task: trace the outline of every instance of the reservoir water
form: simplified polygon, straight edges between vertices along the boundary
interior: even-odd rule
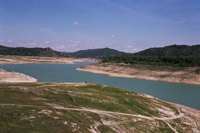
[[[101,74],[97,74],[75,70],[76,68],[92,63],[90,62],[78,62],[80,63],[72,64],[12,64],[0,65],[0,68],[17,72],[20,72],[26,74],[35,78],[40,82],[85,82],[85,81],[93,83],[103,84],[120,88],[136,92],[148,94],[157,97],[162,100],[164,100],[170,102],[176,103],[195,108],[200,110],[200,86],[198,85],[194,85],[174,83],[155,81],[146,80],[138,79],[134,79],[114,77],[110,77],[106,75]]]

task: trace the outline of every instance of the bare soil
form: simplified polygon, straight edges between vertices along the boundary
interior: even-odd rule
[[[21,73],[13,72],[1,69],[0,70],[0,83],[4,83],[2,82],[7,83],[30,83],[37,82],[37,79],[34,78]]]
[[[88,65],[81,68],[78,68],[77,70],[90,72],[95,73],[104,74],[115,77],[135,78],[149,80],[164,81],[169,82],[173,82],[191,84],[195,84],[200,85],[200,73],[198,73],[199,68],[197,67],[191,67],[179,68],[163,66],[156,67],[156,65],[153,69],[152,66],[141,66],[143,65],[137,66],[133,66],[123,64],[109,63],[95,63],[97,64]]]
[[[81,62],[84,60],[75,58],[55,57],[46,57],[30,56],[10,56],[0,55],[0,64],[18,64],[33,63],[58,63],[73,64],[75,62]]]

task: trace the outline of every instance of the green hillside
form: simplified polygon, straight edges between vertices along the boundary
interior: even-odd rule
[[[176,66],[185,67],[200,66],[200,57],[198,56],[144,56],[128,55],[125,55],[121,56],[117,56],[105,58],[102,61],[103,63],[108,62],[120,63],[133,64],[137,64],[154,65],[159,65]]]
[[[187,67],[194,66],[200,66],[200,45],[189,46],[183,45],[177,46],[179,45],[170,45],[172,46],[167,46],[163,48],[152,48],[133,54],[117,56],[105,58],[101,61],[104,62],[124,63],[129,64],[136,64],[155,65],[175,66]]]
[[[67,57],[69,56],[65,53],[60,52],[52,50],[51,48],[32,48],[16,47],[17,48],[13,47],[9,47],[1,46],[0,44],[0,55],[10,55],[25,56],[36,56],[51,57]]]
[[[15,132],[15,133],[30,132],[46,132],[53,133],[57,132],[64,133],[76,133],[80,132],[84,133],[97,132],[103,133],[124,132],[192,132],[200,132],[200,122],[198,118],[189,113],[182,107],[166,102],[162,101],[157,98],[116,88],[103,85],[78,83],[80,84],[54,83],[19,83],[17,84],[1,84],[0,89],[0,133]]]
[[[95,49],[81,50],[76,52],[70,53],[69,54],[74,57],[79,58],[100,58],[114,56],[120,55],[127,54],[127,53],[115,50],[116,49],[105,48],[101,48],[103,49]]]
[[[135,54],[135,55],[150,56],[200,56],[200,45],[195,45],[191,46],[185,45],[172,45],[168,46],[159,48],[150,48],[143,51],[141,51]]]

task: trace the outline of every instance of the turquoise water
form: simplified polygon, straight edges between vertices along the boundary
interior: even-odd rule
[[[200,109],[200,86],[196,85],[181,84],[156,81],[143,80],[139,79],[134,79],[114,77],[110,77],[106,75],[100,74],[95,74],[87,72],[77,71],[75,69],[82,66],[83,66],[91,63],[89,62],[81,62],[83,63],[69,64],[16,64],[0,65],[0,68],[17,72],[20,72],[31,76],[35,78],[40,82],[83,82],[85,81],[94,83],[103,84],[116,87],[121,88],[132,91],[137,92],[148,94],[159,98],[160,99],[167,101],[184,105],[198,109]]]

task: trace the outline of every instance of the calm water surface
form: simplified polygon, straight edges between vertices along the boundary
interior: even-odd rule
[[[160,99],[167,101],[184,105],[198,109],[200,109],[200,86],[196,85],[181,84],[156,81],[143,80],[139,79],[134,79],[114,77],[110,77],[106,75],[89,73],[89,72],[76,71],[75,69],[77,68],[92,63],[90,62],[80,62],[82,63],[70,64],[16,64],[0,65],[0,68],[17,72],[20,72],[31,76],[35,78],[40,82],[84,82],[84,81],[112,86],[125,89],[132,91],[137,92],[148,94],[159,98]]]

